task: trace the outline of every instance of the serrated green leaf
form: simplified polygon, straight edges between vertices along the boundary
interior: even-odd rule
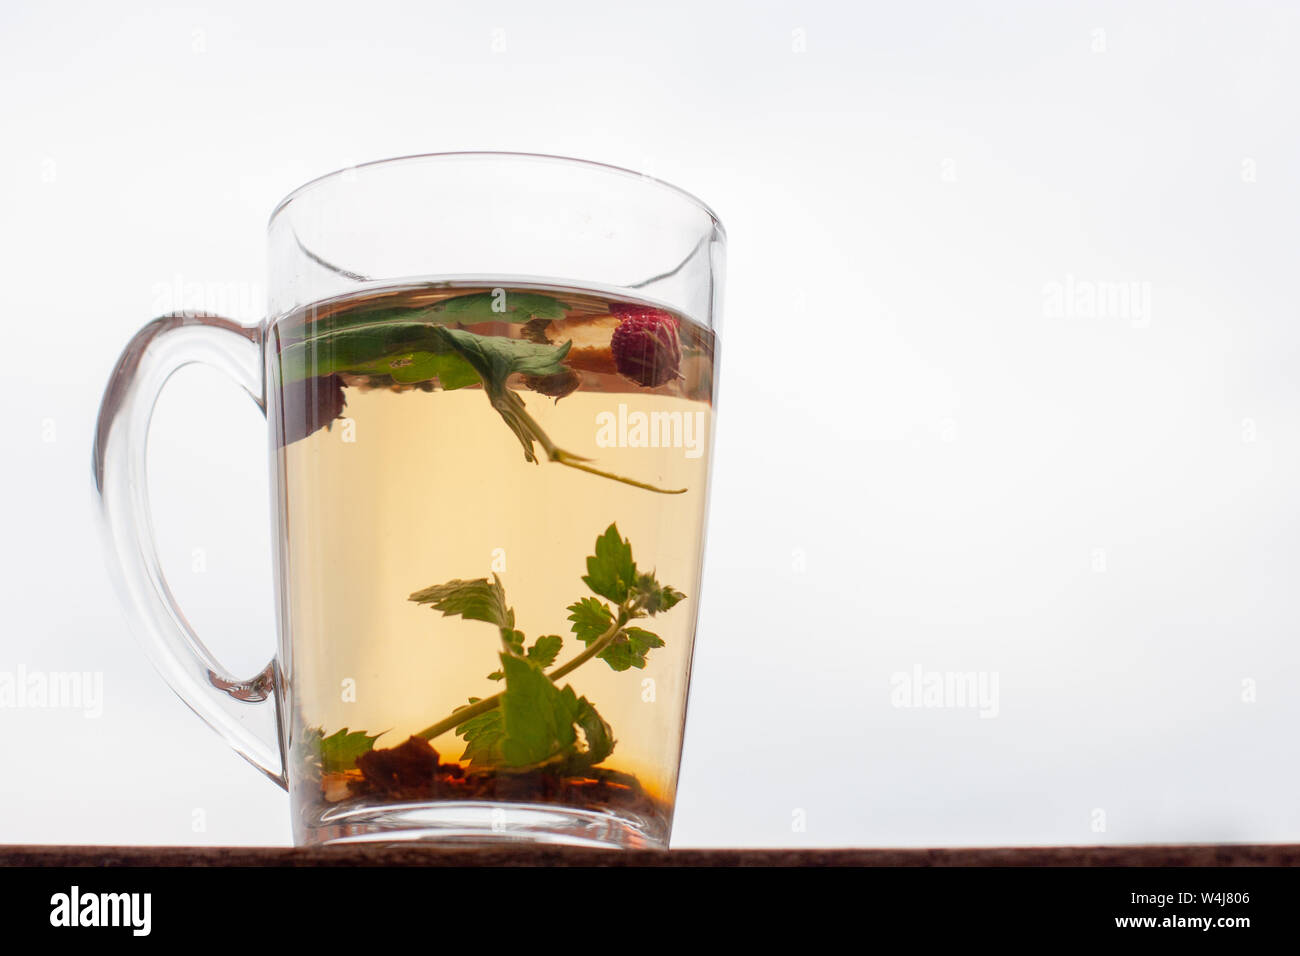
[[[571,628],[577,637],[588,645],[605,633],[613,622],[613,613],[609,606],[593,597],[586,597],[566,608],[571,612],[568,618],[573,623]]]
[[[593,592],[620,604],[627,599],[629,588],[638,578],[630,544],[619,533],[615,524],[611,524],[608,528],[596,541],[594,554],[588,557],[586,562],[588,573],[582,579]]]
[[[525,322],[535,319],[562,319],[565,315],[564,305],[555,298],[537,293],[502,290],[460,296],[446,300],[435,308],[465,325],[493,321]]]
[[[664,586],[661,591],[661,598],[658,611],[667,611],[686,598],[685,594],[669,586]]]
[[[637,627],[623,627],[609,644],[596,656],[616,671],[623,671],[633,667],[644,668],[647,651],[665,645],[658,635]],[[614,622],[613,613],[608,606],[594,598],[585,598],[569,607],[569,620],[573,622],[572,629],[577,637],[589,646],[603,636]]]
[[[648,650],[664,646],[663,640],[657,634],[635,627],[628,627],[621,630],[614,639],[597,657],[605,661],[614,671],[623,671],[633,667],[640,669],[645,667]]]
[[[563,638],[557,635],[546,635],[538,638],[527,651],[526,657],[543,668],[549,667],[557,658],[563,645]]]
[[[615,743],[610,726],[585,697],[576,698],[571,686],[566,685],[563,692],[567,705],[572,708],[575,723],[581,731],[581,738],[573,754],[569,757],[567,769],[573,771],[590,767],[600,763],[612,753]]]
[[[501,709],[494,709],[471,719],[455,728],[455,733],[466,741],[466,747],[460,759],[470,761],[471,767],[478,768],[494,766],[501,763],[501,743],[504,737]],[[470,698],[469,704],[478,703],[478,698]]]
[[[516,656],[524,655],[525,634],[519,630],[507,628],[502,628],[500,632],[503,643],[508,652]],[[496,670],[487,675],[487,679],[500,682],[504,677],[504,671]]]
[[[638,596],[638,601],[642,609],[652,616],[660,612],[670,609],[686,597],[685,595],[670,586],[660,585],[653,574],[640,573],[634,586]]]
[[[407,600],[421,604],[429,604],[446,616],[460,616],[466,619],[482,621],[496,625],[502,632],[504,638],[508,632],[512,634],[515,620],[514,611],[506,605],[504,590],[498,576],[493,573],[493,579],[454,580],[417,591],[411,594]]]
[[[321,767],[324,772],[343,772],[355,768],[356,759],[373,749],[373,742],[383,734],[369,735],[362,731],[350,732],[346,727],[328,736],[324,736],[321,730],[313,731],[320,738],[315,741],[315,747],[320,759]]]
[[[502,654],[503,666],[510,675],[499,707],[471,719],[456,727],[455,732],[467,742],[462,758],[474,769],[528,770],[541,765],[549,765],[568,773],[583,772],[606,759],[613,751],[615,744],[611,728],[585,697],[578,697],[569,684],[559,689],[543,675],[539,666],[533,662]],[[478,703],[478,698],[470,698],[470,704]]]
[[[571,753],[575,747],[577,736],[574,727],[576,713],[560,690],[549,680],[538,665],[526,659],[502,653],[500,657],[507,685],[500,704],[504,734],[500,750],[503,763],[512,768],[534,767]]]

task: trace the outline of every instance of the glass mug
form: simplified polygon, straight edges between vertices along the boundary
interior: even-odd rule
[[[666,847],[671,827],[699,602],[725,234],[712,210],[682,190],[627,170],[559,157],[503,153],[446,153],[381,161],[330,174],[303,186],[283,200],[270,218],[269,319],[250,327],[210,314],[178,313],[153,320],[126,347],[109,381],[99,415],[93,465],[113,565],[132,620],[158,670],[182,699],[258,769],[290,792],[295,843],[371,840],[518,841],[621,847]],[[147,431],[155,400],[171,373],[193,361],[222,369],[249,393],[268,416],[279,651],[263,671],[245,680],[227,672],[194,633],[169,591],[151,535],[145,472]]]

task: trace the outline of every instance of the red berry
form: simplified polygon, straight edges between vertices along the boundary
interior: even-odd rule
[[[610,313],[620,318],[620,319],[639,316],[650,316],[672,321],[676,325],[677,319],[667,311],[636,303],[615,302],[610,304]]]
[[[678,320],[665,311],[628,303],[618,303],[611,306],[611,313],[623,319],[611,337],[611,349],[618,372],[626,378],[644,387],[656,387],[678,377],[682,354],[677,332]]]

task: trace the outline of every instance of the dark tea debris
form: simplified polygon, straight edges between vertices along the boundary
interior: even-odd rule
[[[439,777],[443,775],[444,765],[440,765],[438,752],[423,738],[411,736],[406,742],[394,748],[374,749],[359,757],[356,763],[368,788],[375,792],[394,797],[405,797],[408,793],[432,795],[436,790]]]
[[[551,375],[541,376],[528,375],[523,377],[524,384],[530,389],[541,394],[558,400],[570,394],[579,388],[582,382],[581,376],[571,369],[566,368],[562,371]]]
[[[546,345],[551,344],[546,331],[551,324],[551,319],[540,318],[534,318],[523,324],[520,328],[520,337],[536,344]]]
[[[545,769],[523,772],[481,771],[470,772],[457,763],[441,763],[438,752],[424,739],[414,735],[397,747],[371,750],[355,762],[362,776],[348,778],[349,796],[375,796],[402,801],[447,800],[555,804],[631,814],[646,819],[668,819],[665,805],[646,793],[633,775],[594,767],[576,775]]]

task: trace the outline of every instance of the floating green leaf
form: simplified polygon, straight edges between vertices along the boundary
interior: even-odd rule
[[[478,384],[478,374],[437,330],[442,327],[425,320],[392,319],[387,321],[358,322],[336,331],[314,330],[312,335],[282,347],[279,356],[281,381],[286,384],[309,378],[341,373],[376,376],[384,375],[404,384],[436,379],[448,390]]]
[[[477,334],[430,321],[430,315],[444,320],[472,318],[478,296],[466,296],[461,305],[452,307],[460,298],[419,310],[377,310],[366,314],[373,320],[348,323],[334,316],[321,327],[313,326],[311,334],[281,346],[279,358],[281,387],[306,379],[348,374],[386,377],[401,385],[437,381],[446,391],[482,383],[490,403],[520,442],[527,462],[538,461],[534,446],[540,444],[549,461],[657,493],[680,494],[687,489],[664,489],[595,468],[586,459],[556,446],[527,411],[523,401],[506,383],[516,373],[531,381],[557,381],[574,373],[563,364],[572,343],[557,346],[530,340]],[[529,296],[516,293],[522,321],[532,321],[541,305],[522,318]],[[557,318],[564,313],[557,303]]]
[[[397,354],[389,354],[380,359],[357,366],[349,370],[357,374],[390,377],[395,383],[404,385],[436,381],[442,389],[449,391],[479,384],[480,379],[475,371],[463,358],[453,353],[440,354],[426,351],[414,351]]]
[[[444,301],[436,308],[448,317],[465,324],[473,324],[492,321],[526,322],[536,319],[562,319],[565,315],[565,309],[562,303],[552,297],[534,293],[497,289],[492,291],[455,297]]]

